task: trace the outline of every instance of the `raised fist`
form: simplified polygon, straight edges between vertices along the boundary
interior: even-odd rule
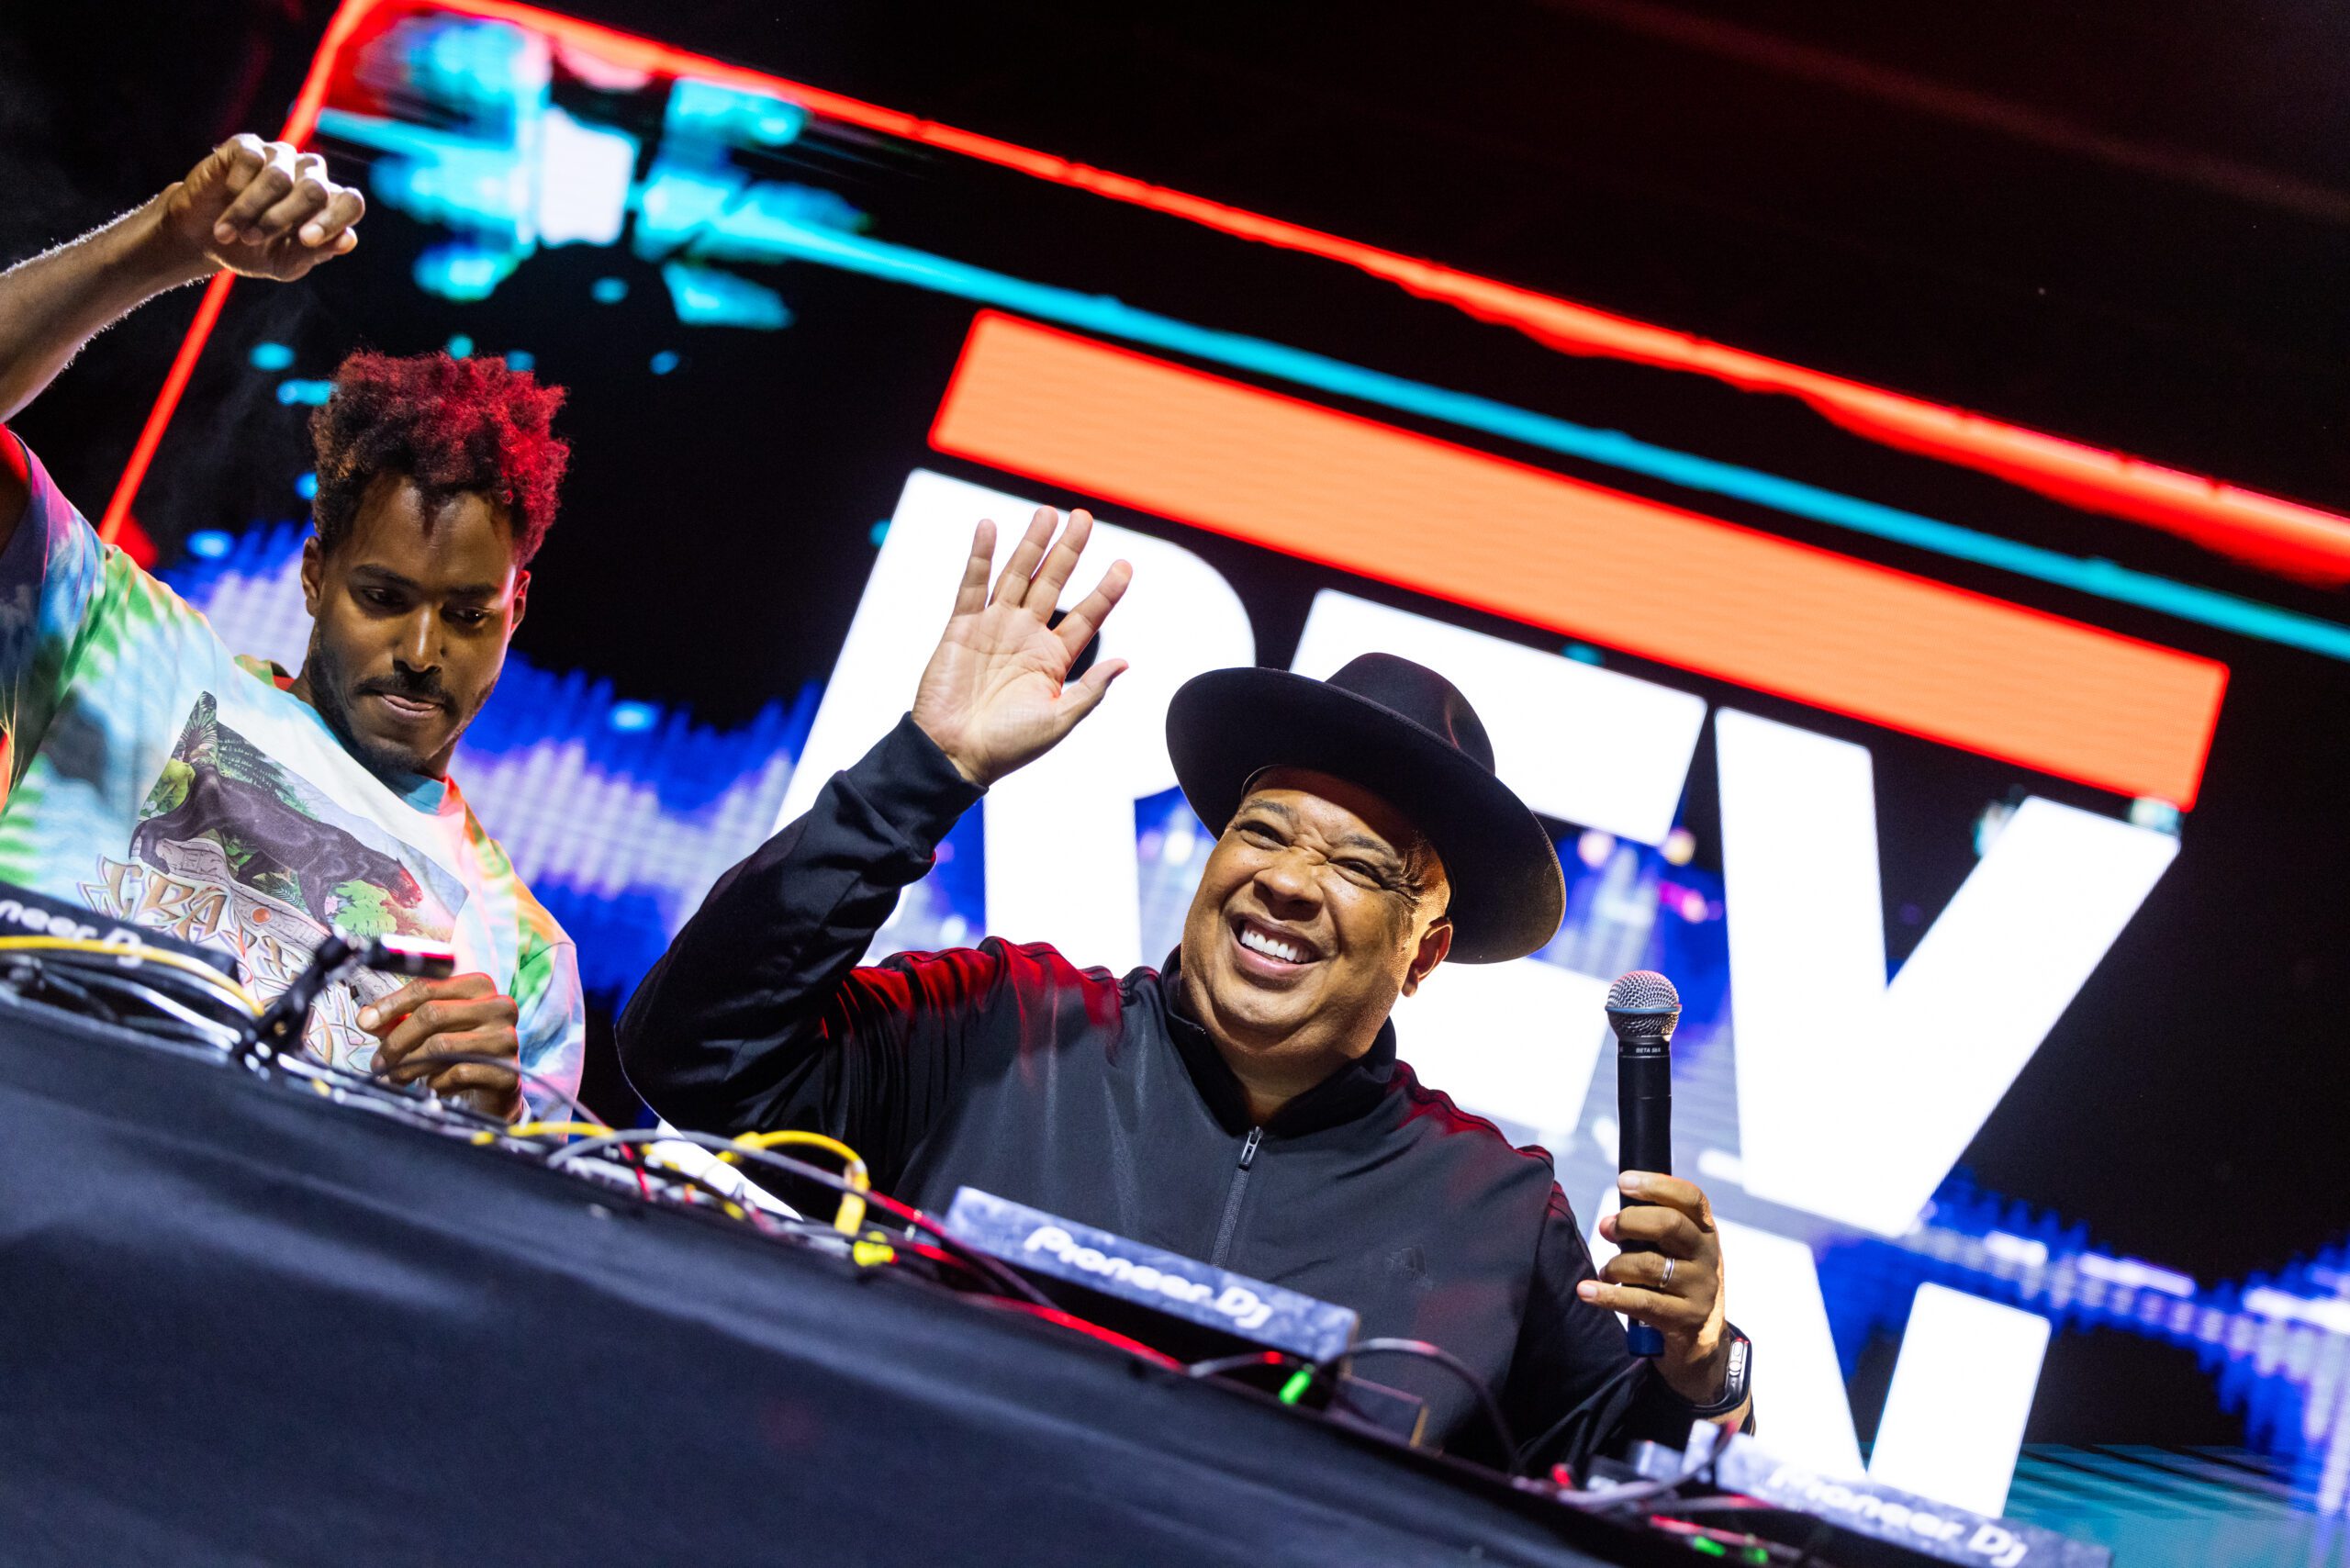
[[[357,243],[355,226],[365,210],[364,199],[357,190],[330,181],[323,156],[248,133],[229,138],[162,196],[161,224],[173,245],[241,275],[286,281],[301,277],[324,259],[349,252]]]

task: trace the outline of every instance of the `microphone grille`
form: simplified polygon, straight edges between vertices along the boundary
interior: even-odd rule
[[[1606,1003],[1613,1024],[1619,1037],[1648,1037],[1670,1040],[1681,1007],[1677,991],[1668,978],[1655,971],[1633,970],[1619,977],[1610,985]]]

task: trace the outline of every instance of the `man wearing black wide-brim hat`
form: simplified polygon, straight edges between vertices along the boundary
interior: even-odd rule
[[[722,879],[632,999],[618,1031],[623,1065],[650,1104],[681,1126],[730,1133],[798,1126],[856,1146],[882,1190],[938,1212],[964,1184],[1356,1309],[1366,1337],[1405,1337],[1437,1345],[1494,1389],[1516,1436],[1556,1438],[1533,1462],[1628,1428],[1681,1444],[1692,1417],[1744,1418],[1744,1359],[1725,1319],[1718,1240],[1705,1195],[1686,1181],[1627,1173],[1626,1194],[1644,1201],[1600,1224],[1610,1240],[1649,1244],[1595,1271],[1546,1154],[1517,1149],[1398,1062],[1390,1010],[1443,962],[1499,962],[1537,951],[1561,924],[1563,879],[1547,832],[1493,771],[1491,747],[1471,706],[1441,676],[1397,657],[1366,655],[1325,682],[1256,667],[1212,672],[1183,686],[1169,707],[1167,738],[1181,787],[1203,823],[1221,828],[1167,969],[1082,970],[1051,947],[1002,942],[856,967],[902,889],[930,869],[934,847],[990,785],[1055,745],[1102,700],[1123,662],[1064,679],[1126,588],[1124,561],[1056,624],[1050,619],[1092,526],[1080,510],[1060,533],[1041,509],[990,592],[994,526],[979,525],[946,630],[904,719],[793,822]],[[1462,1451],[1499,1460],[1472,1387],[1440,1369],[1382,1361],[1372,1375],[1427,1399],[1431,1436]],[[1635,1375],[1617,1311],[1662,1331],[1655,1377]],[[1530,1018],[1529,1038],[1561,1025]]]

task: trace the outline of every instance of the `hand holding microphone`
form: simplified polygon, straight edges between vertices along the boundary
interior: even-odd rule
[[[1671,1175],[1671,1038],[1679,1015],[1679,1000],[1670,980],[1651,971],[1632,971],[1610,987],[1606,1010],[1618,1044],[1619,1182],[1624,1207],[1600,1221],[1599,1234],[1623,1249],[1593,1279],[1577,1286],[1580,1298],[1633,1319],[1627,1335],[1633,1354],[1657,1357],[1657,1371],[1681,1397],[1698,1406],[1712,1406],[1722,1395],[1729,1375],[1719,1243],[1710,1204],[1698,1186]]]

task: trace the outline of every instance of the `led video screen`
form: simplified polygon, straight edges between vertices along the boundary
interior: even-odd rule
[[[2306,1465],[2338,1506],[2349,1450],[2322,1368],[2350,1327],[2341,1251],[2313,1245],[2266,1275],[2206,1278],[2137,1213],[2081,1210],[2056,1171],[2147,1136],[2108,1087],[2143,1063],[2141,1041],[2225,989],[2198,895],[2275,870],[2237,823],[2279,764],[2272,737],[2345,693],[2350,633],[2320,613],[2350,563],[2342,520],[1731,352],[525,7],[347,5],[319,59],[297,127],[370,196],[364,246],[303,296],[246,288],[229,297],[127,516],[158,542],[165,575],[242,650],[299,663],[304,418],[349,346],[502,355],[568,387],[574,475],[507,678],[455,765],[473,804],[574,938],[599,1006],[621,1001],[713,879],[886,730],[911,697],[977,517],[1087,504],[1136,583],[1099,647],[1134,668],[1068,745],[993,790],[880,934],[879,951],[951,946],[992,931],[1113,969],[1163,961],[1211,834],[1179,794],[1159,733],[1169,694],[1200,670],[1254,661],[1320,675],[1376,648],[1443,670],[1485,718],[1504,778],[1551,823],[1570,885],[1565,927],[1539,955],[1493,968],[1449,967],[1397,1013],[1403,1056],[1467,1108],[1548,1150],[1587,1226],[1613,1192],[1615,1078],[1599,1002],[1617,972],[1654,967],[1680,985],[1675,1167],[1705,1183],[1725,1224],[1736,1316],[1762,1350],[1774,1449],[1997,1512],[2027,1430],[2062,1418],[2042,1386],[2066,1339],[2114,1334],[2168,1346],[2251,1440]],[[259,491],[197,484],[204,431],[231,420],[277,463]]]

